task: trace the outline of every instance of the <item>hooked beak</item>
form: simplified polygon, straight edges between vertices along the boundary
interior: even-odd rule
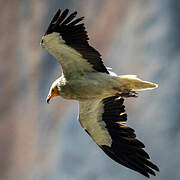
[[[49,105],[50,100],[55,97],[60,95],[59,94],[57,87],[53,87],[55,88],[51,89],[46,99],[46,101]]]
[[[54,95],[52,93],[48,94],[48,95],[46,99],[46,101],[49,105],[50,100],[56,95]]]
[[[51,97],[49,95],[46,99],[46,102],[49,104]]]

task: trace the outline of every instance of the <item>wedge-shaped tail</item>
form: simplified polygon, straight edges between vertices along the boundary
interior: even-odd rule
[[[153,89],[158,87],[158,85],[151,82],[140,80],[142,79],[137,78],[137,76],[135,75],[123,75],[119,76],[120,87],[122,87],[124,89],[129,89],[133,91],[140,91],[149,89]]]

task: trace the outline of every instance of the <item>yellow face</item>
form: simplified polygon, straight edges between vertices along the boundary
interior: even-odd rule
[[[47,102],[48,104],[49,102],[52,98],[60,95],[58,89],[56,85],[54,88],[53,86],[50,90],[46,100]]]

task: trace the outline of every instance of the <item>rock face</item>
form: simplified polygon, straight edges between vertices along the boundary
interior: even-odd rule
[[[90,39],[90,43],[100,51],[106,64],[119,74],[137,74],[140,78],[160,84],[159,88],[152,91],[140,93],[138,100],[131,98],[127,100],[128,121],[131,126],[136,129],[137,135],[146,145],[146,150],[151,153],[152,160],[158,164],[161,169],[157,179],[180,179],[179,174],[175,167],[180,167],[179,150],[180,144],[178,140],[179,136],[179,109],[180,59],[179,50],[180,46],[179,19],[180,6],[178,0],[169,0],[147,1],[143,0],[133,1],[128,0],[94,1],[65,1],[61,4],[57,1],[53,1],[49,4],[43,0],[29,1],[12,1],[0,2],[1,29],[0,44],[1,63],[0,68],[0,92],[1,96],[0,109],[0,180],[42,179],[81,180],[95,179],[114,180],[119,178],[126,179],[140,179],[139,175],[118,165],[105,156],[83,131],[76,120],[77,114],[77,104],[71,104],[62,98],[54,99],[50,105],[46,105],[45,100],[51,83],[59,74],[56,61],[43,50],[39,45],[43,33],[51,17],[57,8],[68,8],[79,11],[79,16],[85,16],[85,21]]]

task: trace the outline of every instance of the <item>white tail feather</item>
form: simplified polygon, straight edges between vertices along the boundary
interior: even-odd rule
[[[136,77],[138,76],[135,75],[121,75],[120,77],[119,75],[120,88],[127,89],[129,89],[133,91],[140,91],[144,90],[153,89],[158,87],[158,85],[147,81],[144,81]]]

